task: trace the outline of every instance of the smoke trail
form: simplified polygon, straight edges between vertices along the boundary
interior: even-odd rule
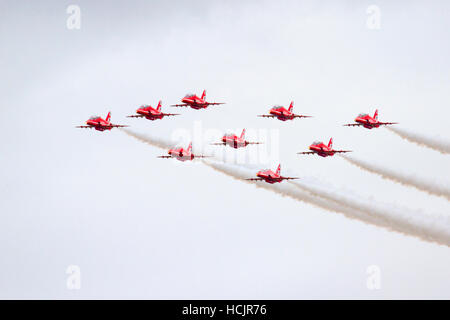
[[[400,129],[395,127],[386,127],[387,129],[396,134],[402,138],[413,143],[415,143],[421,146],[427,147],[440,152],[443,154],[450,154],[450,142],[437,137],[436,138],[428,137],[423,136],[412,132],[410,132],[404,129]]]
[[[352,217],[361,216],[359,212],[346,207],[337,203],[329,201],[325,199],[311,195],[305,192],[301,192],[290,187],[290,185],[284,184],[275,184],[271,185],[264,182],[250,181],[245,179],[254,176],[254,172],[245,167],[206,160],[202,163],[217,171],[236,179],[250,184],[254,184],[256,187],[272,191],[281,195],[289,197],[299,201],[311,204],[315,206],[329,211],[341,213],[348,215]]]
[[[171,148],[171,144],[169,140],[166,140],[145,135],[131,131],[132,130],[120,128],[121,131],[124,132],[131,137],[132,137],[140,141],[155,147],[162,149],[169,149]]]
[[[128,129],[126,129],[120,128],[121,131],[134,138],[149,145],[163,149],[168,149],[172,146],[171,145],[170,141],[158,138],[152,137],[134,132]]]
[[[367,171],[378,175],[385,179],[387,179],[401,184],[407,186],[413,187],[417,189],[425,192],[429,194],[443,197],[450,201],[450,188],[434,183],[430,181],[426,181],[425,179],[416,177],[412,175],[406,175],[390,169],[374,165],[364,161],[356,159],[356,158],[344,155],[340,156],[350,163],[362,169]]]
[[[368,199],[364,199],[356,195],[352,192],[345,192],[339,191],[328,185],[321,184],[311,179],[305,179],[300,181],[288,182],[302,190],[310,193],[336,202],[344,206],[363,212],[369,216],[377,218],[377,225],[402,233],[415,236],[421,239],[450,246],[450,217],[448,216],[435,214],[431,215],[415,210],[394,206],[390,204],[381,204]]]
[[[234,178],[249,183],[253,183],[258,187],[273,191],[280,194],[327,210],[344,214],[346,217],[356,219],[379,226],[424,240],[450,246],[450,224],[449,217],[435,215],[431,216],[416,212],[407,209],[397,208],[390,205],[381,205],[376,203],[362,200],[358,197],[344,196],[325,186],[317,187],[312,181],[300,182],[291,182],[283,184],[272,185],[262,182],[261,183],[244,180],[253,174],[241,167],[225,164],[206,161],[203,163],[216,170]]]

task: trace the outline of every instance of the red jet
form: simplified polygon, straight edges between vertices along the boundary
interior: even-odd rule
[[[218,143],[212,143],[212,145],[227,145],[236,149],[241,147],[245,147],[250,144],[261,144],[261,142],[250,142],[245,140],[245,129],[243,129],[243,130],[240,137],[232,133],[228,134],[225,134],[222,138],[222,142]]]
[[[259,181],[263,180],[267,183],[273,184],[282,182],[284,180],[288,180],[299,179],[296,177],[284,177],[280,175],[280,170],[281,166],[280,163],[275,173],[271,170],[270,169],[264,170],[259,171],[256,175],[258,178],[249,178],[245,180],[254,181]]]
[[[180,161],[189,161],[194,159],[195,158],[205,158],[209,156],[199,155],[194,155],[192,152],[192,142],[191,142],[188,147],[187,149],[182,148],[182,147],[170,149],[168,151],[168,155],[158,156],[158,158],[175,158]]]
[[[120,125],[112,124],[110,121],[111,117],[111,113],[109,111],[106,119],[103,119],[99,116],[93,116],[86,121],[86,125],[84,126],[77,126],[77,128],[93,128],[96,130],[101,131],[110,130],[113,128],[129,127],[126,125]]]
[[[291,120],[295,118],[308,118],[312,116],[300,115],[298,115],[293,113],[293,100],[290,104],[289,108],[287,110],[282,106],[275,106],[270,110],[268,115],[257,115],[260,117],[264,117],[277,118],[277,119],[282,121]]]
[[[310,152],[298,152],[298,154],[316,154],[322,157],[332,156],[336,153],[344,153],[351,152],[353,151],[345,150],[334,150],[332,147],[333,141],[331,137],[327,146],[323,142],[319,141],[316,141],[312,143],[309,147]]]
[[[202,94],[201,98],[200,98],[194,94],[188,94],[181,100],[182,104],[176,104],[171,106],[176,107],[190,107],[197,110],[200,109],[204,109],[211,105],[219,105],[224,104],[226,103],[214,102],[207,102],[205,99],[206,94],[206,90],[204,90]]]
[[[376,110],[373,117],[367,114],[363,113],[359,114],[355,119],[356,123],[348,124],[343,125],[346,126],[363,126],[368,129],[377,128],[381,126],[382,125],[387,125],[398,124],[395,122],[382,122],[378,121],[378,110]]]
[[[154,120],[161,119],[165,116],[175,116],[180,114],[165,113],[161,112],[161,102],[160,100],[156,109],[149,105],[143,105],[139,107],[136,111],[137,115],[131,115],[127,117],[134,118],[140,118],[144,117],[149,120]]]

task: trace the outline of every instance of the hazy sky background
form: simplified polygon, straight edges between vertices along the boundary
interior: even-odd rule
[[[199,164],[180,164],[155,158],[164,152],[139,142],[117,130],[108,132],[74,129],[95,113],[103,117],[111,110],[113,123],[130,124],[135,131],[168,138],[179,130],[192,131],[197,122],[206,130],[275,130],[281,139],[275,157],[301,176],[311,176],[379,202],[450,215],[450,206],[447,200],[401,186],[360,170],[337,157],[298,156],[312,141],[333,138],[335,147],[354,150],[355,157],[449,185],[450,176],[449,156],[413,145],[384,129],[372,130],[341,127],[361,112],[373,113],[377,107],[381,121],[400,121],[400,127],[431,136],[449,137],[450,93],[450,4],[445,1],[194,1],[126,1],[0,1],[0,116],[1,146],[0,298],[201,298],[205,299],[394,298],[450,298],[450,248],[376,227],[241,183]],[[125,118],[141,104],[156,105],[161,98],[164,112],[179,111],[183,115],[155,122]],[[205,88],[208,100],[228,102],[223,106],[202,110],[169,108],[188,92],[200,93]],[[286,123],[255,117],[268,111],[273,104],[288,105],[294,99],[294,111],[315,116]],[[81,269],[81,290],[67,290],[66,267],[77,264]],[[66,29],[67,7],[73,3],[81,8],[81,30]],[[381,290],[367,290],[366,267],[377,264],[381,271]],[[375,4],[381,9],[381,30],[367,29],[367,6]]]

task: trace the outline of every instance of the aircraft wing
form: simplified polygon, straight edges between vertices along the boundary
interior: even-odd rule
[[[353,123],[351,124],[345,124],[342,126],[350,126],[348,127],[355,126],[361,126],[364,124],[358,123]]]
[[[201,155],[194,155],[196,154],[192,155],[195,157],[193,158],[209,158],[213,156]]]
[[[281,179],[285,180],[289,180],[300,179],[297,177],[281,177]]]
[[[171,107],[189,107],[189,104],[174,104],[176,105],[171,105]]]
[[[110,126],[110,127],[115,128],[130,127],[127,125],[119,125],[113,124],[111,125]]]
[[[310,118],[313,116],[303,115],[296,115],[296,114],[292,117],[297,118]]]
[[[161,156],[156,157],[159,158],[164,158],[169,159],[167,158],[172,158],[172,156],[167,155],[163,155]]]
[[[251,181],[261,181],[265,179],[259,178],[248,178],[244,180]]]
[[[390,125],[397,124],[399,123],[393,122],[378,122],[379,125]]]
[[[258,117],[274,118],[278,117],[277,116],[273,115],[258,115]]]
[[[143,115],[131,115],[126,117],[130,118],[141,118],[146,116]]]
[[[164,116],[175,116],[180,114],[166,113],[160,113]]]
[[[299,152],[296,154],[315,154],[315,152],[311,151],[307,151],[309,152]]]
[[[210,105],[221,105],[226,103],[209,102],[208,102],[205,104],[209,106]]]
[[[264,144],[261,142],[249,142],[247,140],[246,144],[248,145],[249,144]]]
[[[347,150],[333,150],[334,153],[346,153],[351,152],[353,151]]]
[[[81,126],[76,126],[76,128],[93,128],[93,126],[83,125]]]
[[[224,145],[227,143],[221,142],[219,143],[212,143],[209,145]]]

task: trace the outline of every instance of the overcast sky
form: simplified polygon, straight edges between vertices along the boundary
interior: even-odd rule
[[[245,127],[253,140],[266,140],[264,168],[278,165],[302,176],[316,177],[342,190],[351,190],[365,199],[449,216],[449,201],[390,182],[354,167],[338,157],[297,156],[313,141],[334,139],[334,147],[354,150],[355,157],[407,173],[427,177],[447,186],[450,182],[449,156],[411,144],[384,129],[370,130],[341,127],[361,112],[373,113],[378,107],[380,121],[400,121],[399,127],[430,136],[448,137],[450,110],[450,4],[445,1],[259,1],[114,1],[4,1],[0,1],[0,116],[1,146],[0,167],[2,198],[0,204],[0,298],[184,298],[188,299],[411,298],[450,298],[450,248],[370,225],[233,180],[199,163],[182,164],[155,158],[164,152],[137,141],[117,130],[102,132],[74,128],[95,113],[104,117],[111,110],[113,123],[129,124],[134,131],[169,139],[183,133],[186,143],[200,126],[204,135],[193,142],[195,149],[230,129],[239,133]],[[208,110],[170,109],[188,92],[200,93],[206,88],[208,100],[228,103]],[[178,112],[183,115],[154,122],[127,118],[141,104],[155,105],[162,99],[164,112]],[[273,119],[257,118],[275,104],[287,105],[293,99],[296,112],[315,116],[284,123]],[[81,269],[81,289],[68,290],[66,269],[73,264]],[[77,4],[81,11],[80,29],[67,29],[67,6]],[[368,290],[366,269],[373,264],[380,268],[381,288]],[[375,4],[380,13],[380,29],[369,28],[367,8]]]

